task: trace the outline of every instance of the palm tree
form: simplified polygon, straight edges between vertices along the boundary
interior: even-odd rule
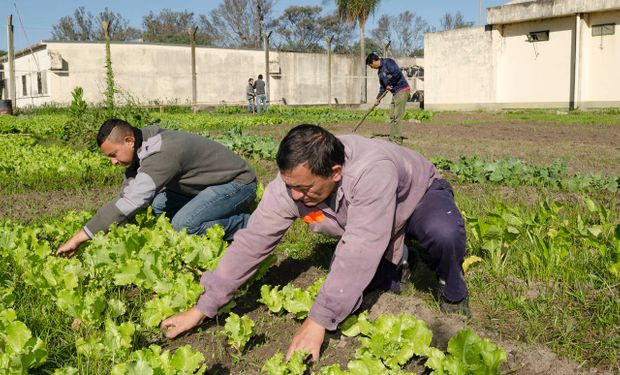
[[[374,12],[379,4],[380,0],[335,0],[339,15],[344,20],[352,24],[358,23],[360,30],[360,45],[361,67],[361,73],[364,78],[362,81],[361,102],[367,102],[366,83],[365,45],[365,24],[370,14]]]

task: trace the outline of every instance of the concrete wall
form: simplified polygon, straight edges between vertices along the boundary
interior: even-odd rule
[[[596,102],[603,103],[618,104],[620,97],[618,89],[620,85],[620,10],[615,12],[595,13],[588,15],[584,18],[586,28],[582,28],[581,71],[581,107],[596,106]],[[592,25],[615,23],[615,35],[592,36]]]
[[[493,62],[493,39],[498,37],[492,32],[485,32],[484,27],[473,27],[435,33],[425,33],[425,107],[431,109],[475,109],[487,106],[495,102],[495,68]]]
[[[575,19],[571,17],[560,18],[504,25],[500,27],[503,36],[499,42],[497,61],[497,93],[496,102],[505,107],[567,107],[570,99],[571,57],[572,32]],[[526,37],[529,32],[544,31],[549,31],[549,41],[528,42]]]
[[[143,104],[191,104],[192,96],[191,65],[191,49],[187,46],[121,43],[113,43],[110,48],[116,86],[120,90],[119,100],[130,97]],[[69,104],[72,99],[71,92],[77,85],[83,88],[85,101],[92,103],[102,102],[106,85],[105,76],[105,45],[100,43],[45,42],[36,47],[39,66],[35,64],[29,50],[20,51],[16,57],[16,66],[19,71],[32,75],[41,70],[47,75],[47,94],[33,97],[31,90],[27,96],[18,95],[16,106],[39,105],[45,103]],[[246,104],[245,92],[248,78],[255,78],[260,74],[265,75],[265,53],[261,50],[243,50],[196,47],[197,101],[199,105]],[[270,51],[270,102],[297,105],[328,104],[328,54],[282,52]],[[358,56],[332,54],[331,103],[350,104],[360,104],[362,78]],[[367,91],[369,99],[374,98],[379,86],[376,71],[368,69]],[[421,63],[414,58],[396,59],[402,67]],[[20,79],[18,74],[18,94],[20,94]],[[423,86],[418,80],[417,87]]]

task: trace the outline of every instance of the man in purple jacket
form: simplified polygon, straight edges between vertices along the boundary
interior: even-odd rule
[[[436,267],[440,288],[440,305],[444,311],[468,315],[467,290],[461,267],[465,251],[465,235],[464,222],[455,204],[450,184],[442,179],[433,165],[416,152],[388,142],[351,135],[337,137],[316,125],[299,125],[291,130],[281,142],[277,155],[279,174],[266,188],[262,200],[250,219],[247,228],[237,232],[233,242],[215,270],[204,272],[201,282],[205,289],[196,306],[163,321],[162,328],[169,339],[198,325],[207,317],[214,317],[220,307],[229,301],[235,292],[256,270],[259,265],[272,251],[295,219],[303,218],[311,230],[339,238],[328,275],[305,321],[295,334],[288,351],[287,358],[296,350],[305,350],[317,360],[326,330],[335,330],[339,323],[359,307],[365,290],[374,286],[386,289],[400,281],[399,266],[407,250],[404,244],[406,235],[415,238],[428,254],[432,266]]]

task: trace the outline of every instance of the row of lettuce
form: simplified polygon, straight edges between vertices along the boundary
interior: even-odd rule
[[[78,257],[68,259],[54,256],[53,250],[85,222],[88,213],[71,213],[63,219],[36,226],[28,226],[7,222],[0,225],[0,256],[3,262],[3,280],[0,286],[0,369],[10,373],[26,373],[31,369],[45,364],[48,357],[64,365],[45,369],[60,374],[100,372],[102,367],[116,374],[131,373],[142,366],[157,367],[167,374],[190,372],[204,368],[202,355],[187,346],[174,353],[146,344],[159,340],[158,326],[164,318],[193,305],[203,289],[197,281],[201,272],[214,268],[227,248],[221,228],[213,228],[204,238],[174,231],[165,217],[155,218],[147,212],[137,216],[132,224],[113,228],[107,236],[97,235]],[[613,327],[605,327],[605,314],[619,310],[619,305],[606,290],[620,279],[620,224],[615,212],[604,208],[588,197],[575,207],[568,207],[561,202],[541,201],[537,209],[530,211],[500,203],[480,215],[464,212],[469,232],[468,252],[481,258],[487,271],[499,278],[511,273],[514,277],[572,284],[588,284],[608,298],[606,311],[590,311],[591,332],[613,332]],[[352,374],[373,373],[378,369],[398,373],[413,357],[426,358],[426,366],[438,373],[494,373],[505,357],[495,346],[462,332],[451,350],[474,350],[472,368],[481,368],[481,362],[494,358],[485,372],[463,371],[471,365],[454,365],[459,352],[444,353],[428,346],[430,332],[422,322],[407,316],[380,318],[374,323],[363,315],[343,325],[343,333],[361,334],[361,346],[349,368]],[[274,314],[289,313],[301,320],[305,317],[321,285],[321,279],[307,289],[262,285],[260,301]],[[40,303],[50,303],[60,317],[44,324],[71,326],[75,329],[61,337],[53,336],[48,326],[37,326],[38,338],[28,329],[29,321],[19,321],[20,314],[27,316],[29,307],[15,303],[17,290],[34,291]],[[252,325],[245,320],[230,325],[238,328],[228,328],[230,345],[241,355],[248,338],[238,338],[244,333],[247,337]],[[272,255],[239,293],[264,276],[276,260]],[[71,347],[63,354],[47,352],[46,344],[67,341]],[[289,366],[276,356],[267,367]],[[347,373],[334,366],[319,373]],[[227,315],[234,307],[234,300],[220,312]],[[589,273],[573,271],[589,268]],[[358,372],[359,368],[367,368],[368,372]],[[395,332],[404,337],[391,337]],[[372,328],[377,323],[381,329]]]
[[[41,191],[50,191],[87,187],[107,186],[119,182],[120,174],[99,151],[79,150],[60,144],[41,144],[35,137],[24,135],[6,135],[0,137],[0,178],[3,182],[1,189],[6,192]],[[462,156],[459,160],[454,161],[443,158],[431,158],[432,162],[441,170],[450,172],[459,182],[472,183],[494,183],[512,187],[525,186],[544,187],[575,192],[602,191],[617,192],[620,182],[620,176],[611,176],[598,172],[587,174],[570,174],[566,164],[557,160],[546,166],[536,166],[513,157],[489,161],[474,156]],[[278,145],[272,138],[246,135],[237,127],[226,133],[213,138],[244,157],[265,160],[274,160]]]
[[[166,217],[155,218],[148,212],[136,216],[134,223],[121,227],[113,227],[108,236],[98,234],[78,256],[70,259],[54,256],[53,252],[59,241],[75,230],[88,216],[84,213],[72,213],[63,219],[38,226],[27,226],[6,222],[0,226],[0,256],[12,275],[4,278],[0,290],[0,372],[10,374],[27,374],[37,367],[56,374],[97,373],[127,374],[140,373],[180,374],[203,373],[206,369],[204,355],[188,346],[182,346],[175,351],[165,350],[157,345],[147,345],[159,337],[159,324],[166,317],[192,306],[203,289],[197,281],[201,272],[214,268],[227,248],[221,227],[211,229],[206,236],[194,236],[174,231]],[[352,368],[363,366],[372,374],[376,368],[397,372],[414,357],[426,358],[427,366],[439,374],[481,373],[463,370],[488,367],[487,374],[495,373],[506,357],[502,350],[469,331],[454,339],[447,354],[430,346],[432,334],[425,323],[407,315],[380,317],[375,323],[363,314],[347,320],[342,332],[350,336],[361,335],[361,345]],[[282,288],[263,285],[261,301],[274,313],[290,312],[300,319],[306,316],[323,280],[321,279],[305,291],[288,285]],[[60,318],[47,317],[46,324],[71,326],[72,330],[63,337],[50,336],[50,326],[37,326],[37,335],[18,317],[29,308],[16,302],[18,290],[25,288],[37,294],[40,303],[50,303]],[[240,355],[251,334],[252,323],[231,313],[223,330],[232,346]],[[276,261],[272,255],[262,265],[259,271],[241,288],[240,293],[257,280],[261,279]],[[68,358],[47,350],[51,342],[71,341]],[[279,354],[265,364],[264,373],[282,374],[272,368],[286,365]],[[472,353],[466,363],[451,347],[459,347]],[[346,373],[332,366],[318,372],[322,374]],[[234,301],[220,311],[226,315],[235,307]]]

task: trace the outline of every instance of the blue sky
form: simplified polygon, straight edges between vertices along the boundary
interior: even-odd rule
[[[141,27],[143,16],[148,14],[151,10],[157,13],[162,9],[167,8],[180,11],[188,10],[198,14],[206,14],[220,3],[220,0],[178,0],[174,1],[154,0],[147,1],[133,0],[109,0],[105,1],[87,0],[0,0],[2,17],[1,22],[0,49],[7,50],[7,34],[6,21],[8,15],[13,14],[13,19],[16,50],[26,48],[29,44],[34,44],[51,37],[52,26],[63,16],[72,14],[76,7],[83,6],[94,15],[106,7],[113,11],[121,13],[134,27]],[[464,15],[466,20],[478,24],[480,0],[382,0],[376,14],[369,19],[367,30],[372,29],[377,19],[383,14],[395,15],[405,10],[410,10],[421,16],[432,26],[438,26],[440,17],[447,12],[454,13],[460,10]],[[318,5],[329,11],[334,11],[334,0],[274,0],[275,6],[274,16],[278,15],[287,7],[291,5]],[[483,8],[501,5],[509,1],[483,0]]]

